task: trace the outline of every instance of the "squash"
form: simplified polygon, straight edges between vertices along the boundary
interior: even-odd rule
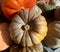
[[[0,26],[0,51],[2,51],[10,47],[11,44],[12,46],[12,41],[10,37],[9,30],[9,24],[5,23],[1,23]]]
[[[58,5],[56,4],[60,1],[58,0],[39,0],[37,3],[37,4],[43,11],[47,11],[55,9]]]
[[[30,9],[33,8],[36,2],[36,0],[30,0],[32,1],[28,0],[3,0],[2,3],[2,9],[5,16],[9,19],[11,19],[12,16],[16,13],[20,11],[21,11],[22,8],[26,8]]]
[[[43,47],[41,43],[37,44],[39,45],[35,45],[31,47],[23,47],[15,45],[14,45],[10,48],[10,52],[43,52]]]
[[[48,25],[48,30],[47,35],[44,40],[44,43],[51,48],[55,49],[56,48],[60,47],[60,21],[55,21],[51,23]]]
[[[59,7],[57,8],[56,8],[54,12],[54,16],[56,20],[60,20],[60,7]]]
[[[12,19],[12,21],[10,25],[10,35],[13,41],[17,44],[19,44],[23,46],[31,46],[35,44],[38,44],[43,40],[47,33],[47,24],[46,20],[40,13],[33,9],[32,10],[26,9],[23,10],[19,13],[15,15]]]

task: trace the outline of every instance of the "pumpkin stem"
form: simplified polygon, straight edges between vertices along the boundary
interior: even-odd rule
[[[31,27],[27,24],[28,25],[25,25],[21,28],[24,30],[29,30],[30,28]]]

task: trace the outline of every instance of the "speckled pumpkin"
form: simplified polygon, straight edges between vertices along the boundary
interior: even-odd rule
[[[35,45],[31,47],[23,47],[14,45],[10,48],[10,52],[43,52],[43,47],[41,43],[39,45]]]
[[[31,10],[25,9],[20,12],[22,13],[17,14],[14,16],[10,25],[10,35],[12,39],[12,41],[13,39],[15,43],[18,44],[22,45],[23,46],[31,46],[35,44],[38,44],[43,40],[47,33],[47,23],[44,17],[43,16],[42,17],[40,13],[34,10]]]
[[[60,21],[55,21],[51,23],[48,25],[48,31],[47,35],[44,40],[44,43],[51,48],[55,49],[56,48],[60,47]]]

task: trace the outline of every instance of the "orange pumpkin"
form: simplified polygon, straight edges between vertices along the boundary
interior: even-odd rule
[[[10,37],[9,30],[9,24],[5,23],[1,23],[0,26],[0,51],[7,49],[12,43],[12,41]]]
[[[16,13],[18,12],[23,8],[29,8],[30,9],[35,5],[36,1],[37,0],[3,0],[2,3],[2,8],[3,12],[8,19],[11,19],[11,16]]]
[[[19,44],[23,46],[31,46],[37,44],[38,44],[43,40],[47,33],[47,23],[44,17],[43,16],[42,17],[40,13],[33,9],[34,10],[32,10],[25,9],[20,12],[22,13],[17,14],[14,16],[10,25],[10,34],[13,41],[17,44]]]

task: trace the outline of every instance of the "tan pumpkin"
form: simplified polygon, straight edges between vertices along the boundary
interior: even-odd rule
[[[31,46],[35,44],[38,44],[43,40],[47,33],[47,23],[44,17],[40,15],[40,13],[34,10],[31,10],[25,9],[20,12],[22,13],[17,14],[14,16],[10,25],[10,33],[12,40],[15,40],[13,41],[17,44],[19,44],[23,46]]]
[[[44,43],[48,46],[54,49],[55,48],[56,48],[60,47],[60,21],[56,21],[52,22],[52,23],[48,25],[48,31],[47,35],[44,40]]]
[[[43,52],[43,47],[41,43],[40,44],[32,46],[33,47],[23,47],[14,45],[10,48],[10,52]]]

